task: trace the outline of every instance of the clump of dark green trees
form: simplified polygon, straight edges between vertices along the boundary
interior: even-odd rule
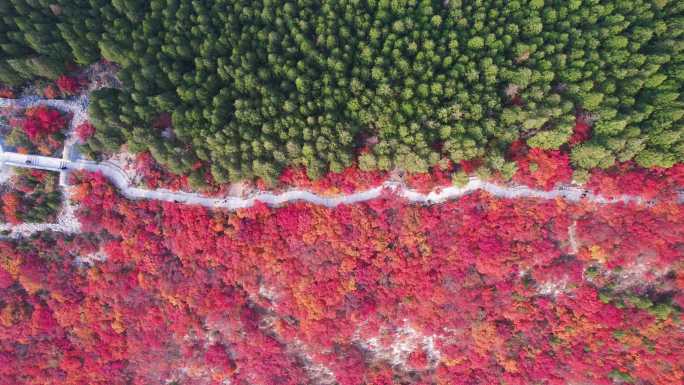
[[[124,90],[103,90],[92,96],[91,112],[98,131],[89,144],[91,152],[112,151],[125,142],[135,151],[149,150],[157,160],[176,173],[194,173],[195,181],[204,170],[191,169],[201,159],[218,182],[257,177],[273,179],[284,166],[304,165],[313,179],[328,171],[339,171],[355,162],[358,146],[375,143],[358,161],[360,168],[387,170],[396,167],[420,173],[446,156],[455,162],[483,157],[488,168],[510,177],[516,168],[505,156],[511,142],[525,139],[530,146],[548,149],[567,148],[577,113],[589,114],[594,122],[592,139],[572,148],[571,161],[578,170],[612,166],[617,161],[633,160],[645,167],[669,167],[684,160],[682,81],[684,77],[684,2],[663,0],[438,0],[343,0],[327,1],[225,0],[203,1],[175,0],[9,0],[2,5],[3,60],[0,64],[0,82],[10,82],[33,75],[51,77],[39,63],[71,60],[85,64],[101,55],[120,64]],[[173,136],[149,127],[162,112],[172,113]]]

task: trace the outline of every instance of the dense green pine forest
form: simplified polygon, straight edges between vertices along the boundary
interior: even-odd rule
[[[421,173],[444,158],[458,162],[483,157],[488,168],[510,178],[516,165],[506,159],[506,150],[516,139],[544,149],[567,148],[577,114],[587,115],[593,122],[592,139],[570,149],[573,166],[579,170],[609,167],[617,162],[632,160],[644,167],[669,167],[684,160],[684,99],[681,94],[684,77],[684,2],[663,0],[441,0],[437,1],[395,0],[276,1],[272,0],[7,0],[0,3],[0,82],[16,86],[36,77],[55,79],[69,62],[86,65],[103,57],[120,65],[124,89],[104,89],[91,94],[91,117],[98,130],[85,149],[91,153],[116,151],[124,142],[135,152],[150,150],[155,159],[176,173],[191,173],[191,181],[199,183],[203,169],[193,170],[193,165],[203,160],[218,183],[256,177],[271,181],[286,166],[303,165],[313,179],[328,171],[339,171],[355,162],[364,170],[401,168]],[[173,136],[150,127],[164,112],[171,115]]]

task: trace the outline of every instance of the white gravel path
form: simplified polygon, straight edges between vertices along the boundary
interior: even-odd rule
[[[219,207],[233,210],[252,206],[257,200],[272,206],[276,206],[295,201],[305,201],[313,204],[332,207],[342,204],[350,204],[379,198],[386,189],[409,201],[424,204],[434,204],[461,197],[479,190],[486,191],[496,197],[514,199],[518,198],[561,199],[574,202],[583,200],[603,204],[627,203],[648,204],[639,196],[622,195],[614,198],[593,194],[582,188],[574,186],[561,186],[549,191],[540,190],[525,186],[502,186],[472,177],[467,185],[460,187],[453,186],[436,189],[426,194],[415,191],[398,182],[387,181],[378,187],[350,194],[334,196],[322,196],[306,190],[295,189],[279,193],[259,192],[249,197],[208,197],[195,193],[172,191],[164,189],[150,190],[132,186],[126,172],[111,162],[97,162],[85,160],[66,160],[59,158],[21,154],[12,152],[2,152],[0,159],[8,166],[43,169],[55,171],[84,170],[102,173],[118,188],[125,197],[132,199],[151,199],[198,205],[209,207]]]
[[[296,201],[302,201],[331,208],[341,204],[351,204],[376,199],[388,190],[410,202],[425,204],[435,204],[458,198],[479,190],[486,191],[496,197],[515,199],[519,198],[562,199],[574,202],[582,200],[603,204],[609,204],[633,202],[639,204],[652,204],[638,196],[622,195],[613,199],[593,194],[580,187],[574,186],[561,186],[549,191],[534,189],[527,186],[502,186],[472,177],[464,187],[448,187],[436,189],[426,194],[415,191],[398,182],[388,181],[377,187],[350,194],[334,196],[322,196],[306,190],[294,189],[277,194],[268,192],[259,192],[247,197],[206,197],[196,193],[180,192],[163,189],[152,190],[135,187],[129,175],[115,163],[107,161],[99,163],[83,159],[77,159],[72,150],[75,140],[74,135],[69,135],[62,158],[20,154],[12,152],[0,152],[0,165],[42,169],[60,172],[60,184],[66,188],[66,176],[70,170],[84,170],[103,173],[120,191],[128,199],[150,199],[232,210],[250,207],[259,201],[271,206],[277,206]],[[74,114],[69,129],[72,134],[73,129],[87,118],[88,96],[82,96],[71,100],[45,100],[35,97],[16,99],[0,99],[0,108],[7,107],[23,108],[43,104]],[[12,227],[14,233],[25,235],[41,229],[70,232],[78,231],[78,225],[72,215],[73,209],[67,209],[71,210],[69,215],[60,215],[60,222],[55,224],[28,224]],[[0,231],[8,226],[0,224]]]

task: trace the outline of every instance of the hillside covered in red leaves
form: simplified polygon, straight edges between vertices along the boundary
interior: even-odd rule
[[[75,175],[74,196],[85,232],[77,237],[46,233],[32,239],[0,242],[0,376],[3,384],[333,384],[604,384],[625,383],[662,385],[679,384],[684,378],[684,330],[680,316],[684,303],[684,210],[672,200],[663,200],[652,206],[579,204],[529,199],[505,200],[478,193],[439,205],[420,207],[391,196],[360,204],[327,208],[300,203],[272,209],[262,205],[232,213],[154,201],[127,201],[99,174]],[[105,261],[87,256],[106,254]]]

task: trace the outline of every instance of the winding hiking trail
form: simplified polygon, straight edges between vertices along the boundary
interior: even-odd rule
[[[72,150],[75,140],[72,129],[87,119],[88,96],[83,96],[73,100],[43,100],[35,97],[19,99],[0,99],[0,108],[24,108],[39,105],[45,105],[72,113],[73,117],[70,126],[70,134],[65,142],[62,158],[4,152],[0,145],[0,167],[8,166],[48,170],[60,173],[60,183],[63,187],[68,201],[67,172],[74,170],[83,170],[102,173],[118,188],[124,197],[131,199],[149,199],[233,210],[250,207],[259,201],[271,206],[277,206],[296,201],[304,201],[312,204],[332,207],[343,204],[352,204],[378,198],[387,190],[411,202],[425,204],[436,204],[463,196],[479,190],[486,191],[496,197],[512,199],[525,198],[548,199],[562,199],[574,202],[582,200],[603,204],[629,203],[644,204],[652,204],[637,196],[623,195],[613,198],[593,194],[580,187],[574,186],[560,186],[548,191],[531,188],[527,186],[501,186],[472,177],[464,187],[453,186],[436,189],[426,194],[415,191],[400,183],[388,181],[377,187],[349,194],[334,196],[322,196],[306,190],[294,189],[280,193],[260,192],[248,197],[207,197],[197,193],[180,192],[163,189],[150,190],[133,186],[127,173],[111,161],[98,162],[77,158]],[[64,209],[57,224],[26,224],[16,225],[0,224],[0,231],[12,231],[10,236],[25,235],[42,230],[62,231],[71,233],[79,231],[78,225],[74,225],[73,208]],[[680,203],[684,196],[680,193]],[[67,201],[66,207],[70,207]]]
[[[624,202],[644,203],[642,197],[625,195],[611,199],[598,195],[594,195],[579,187],[564,186],[548,191],[534,189],[526,186],[501,186],[472,177],[465,187],[452,186],[438,189],[426,194],[420,193],[396,182],[386,182],[377,187],[345,195],[331,196],[318,195],[306,190],[295,189],[276,194],[268,192],[260,192],[246,198],[238,197],[208,197],[195,193],[172,191],[164,189],[150,190],[132,186],[125,172],[113,164],[106,162],[97,163],[85,160],[67,161],[57,158],[5,152],[0,155],[6,165],[63,172],[71,170],[83,170],[102,173],[120,190],[123,196],[130,199],[151,199],[233,210],[250,207],[257,201],[276,206],[295,201],[304,201],[317,205],[332,207],[342,204],[351,204],[378,198],[386,189],[411,202],[426,204],[433,204],[460,197],[478,190],[484,190],[497,197],[516,199],[526,197],[544,199],[563,199],[576,202],[582,199],[593,202],[605,204]]]

